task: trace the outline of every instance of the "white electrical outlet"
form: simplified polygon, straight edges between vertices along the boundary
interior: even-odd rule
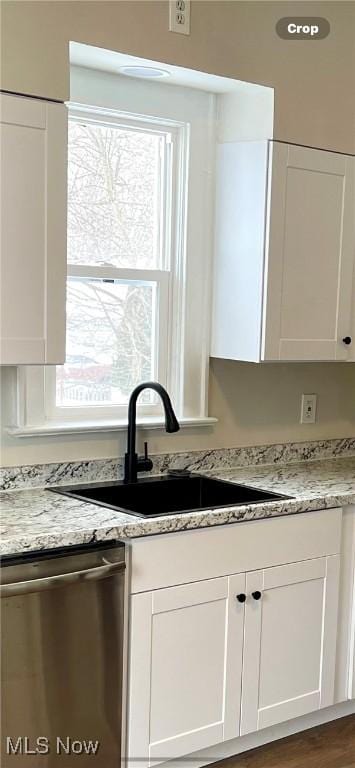
[[[169,0],[169,31],[181,34],[190,35],[190,0]]]
[[[315,423],[316,419],[317,395],[315,394],[303,394],[301,402],[301,423],[306,424],[310,424]]]

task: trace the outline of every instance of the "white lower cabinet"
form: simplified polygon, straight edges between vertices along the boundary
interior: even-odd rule
[[[257,731],[313,712],[347,698],[347,691],[355,693],[355,674],[349,685],[350,653],[354,655],[354,646],[345,630],[350,622],[352,592],[349,586],[341,600],[339,618],[344,631],[338,632],[339,569],[342,560],[342,582],[350,583],[350,571],[354,571],[351,529],[354,521],[350,513],[344,517],[342,509],[330,509],[274,518],[139,538],[130,544],[130,611],[127,740],[127,756],[130,767],[144,768],[207,749]],[[344,535],[350,552],[343,550]]]
[[[344,532],[343,541],[348,550],[344,555],[343,581],[345,586],[349,584],[348,601],[348,605],[343,605],[345,616],[345,625],[348,637],[348,662],[345,666],[346,673],[347,695],[347,699],[355,699],[355,506],[347,507],[347,526]]]
[[[355,505],[344,508],[343,515],[341,550],[340,592],[339,599],[338,628],[337,651],[336,680],[335,700],[340,703],[355,699]]]
[[[334,703],[334,690],[339,572],[339,556],[335,555],[254,572],[247,574],[247,586],[248,602],[246,606],[243,668],[241,736],[311,712]]]
[[[355,699],[355,505],[347,510],[351,516],[352,524],[352,556],[350,566],[350,575],[351,583],[350,587],[351,605],[350,611],[349,644],[350,649],[349,670],[349,679],[348,698]]]
[[[332,704],[334,700],[334,686],[339,574],[339,555],[325,557],[136,594],[131,597],[129,707],[129,750],[130,766],[136,761],[141,767],[166,761],[304,714]]]

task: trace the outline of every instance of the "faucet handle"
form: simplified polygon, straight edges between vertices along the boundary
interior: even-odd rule
[[[144,441],[144,456],[138,457],[137,462],[137,467],[138,471],[151,471],[153,468],[153,463],[148,454],[148,443]]]

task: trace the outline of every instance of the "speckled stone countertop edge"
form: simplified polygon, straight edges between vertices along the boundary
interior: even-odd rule
[[[241,506],[235,506],[167,515],[148,519],[140,518],[42,489],[4,492],[0,493],[2,533],[0,549],[3,555],[66,546],[77,546],[90,542],[125,540],[141,537],[243,522],[355,504],[355,456],[328,461],[321,460],[304,463],[272,466],[262,465],[208,472],[206,474],[233,482],[242,483],[289,496],[294,498]]]
[[[176,515],[168,515],[148,520],[134,518],[108,527],[96,528],[92,525],[76,530],[68,530],[64,532],[60,530],[38,534],[32,534],[28,531],[23,530],[21,535],[14,536],[7,540],[0,537],[0,555],[11,555],[44,550],[49,550],[61,547],[73,547],[88,543],[113,542],[151,536],[245,522],[304,513],[325,509],[336,508],[355,503],[355,493],[351,495],[333,496],[300,501],[295,499],[287,502],[268,502],[264,504],[239,506],[214,509]],[[97,508],[93,503],[87,506]]]

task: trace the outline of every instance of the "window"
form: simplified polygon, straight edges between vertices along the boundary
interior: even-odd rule
[[[180,180],[175,165],[179,150],[179,129],[153,125],[149,122],[72,112],[69,121],[68,156],[68,271],[67,294],[67,345],[65,365],[45,373],[46,410],[48,418],[65,419],[109,416],[113,409],[116,416],[126,408],[130,392],[140,381],[156,379],[168,387],[169,296],[175,259],[171,238],[178,214],[174,207],[175,189]],[[141,413],[155,413],[156,399],[148,389],[140,399]]]
[[[134,386],[143,380],[156,379],[168,388],[180,423],[210,422],[207,413],[210,278],[213,234],[213,177],[215,142],[215,96],[207,91],[140,81],[74,66],[71,70],[72,103],[69,108],[67,338],[66,364],[59,367],[28,367],[18,371],[17,425],[12,430],[19,435],[118,429],[126,423],[128,398]],[[161,403],[148,389],[138,400],[138,422],[154,425],[163,421]]]

